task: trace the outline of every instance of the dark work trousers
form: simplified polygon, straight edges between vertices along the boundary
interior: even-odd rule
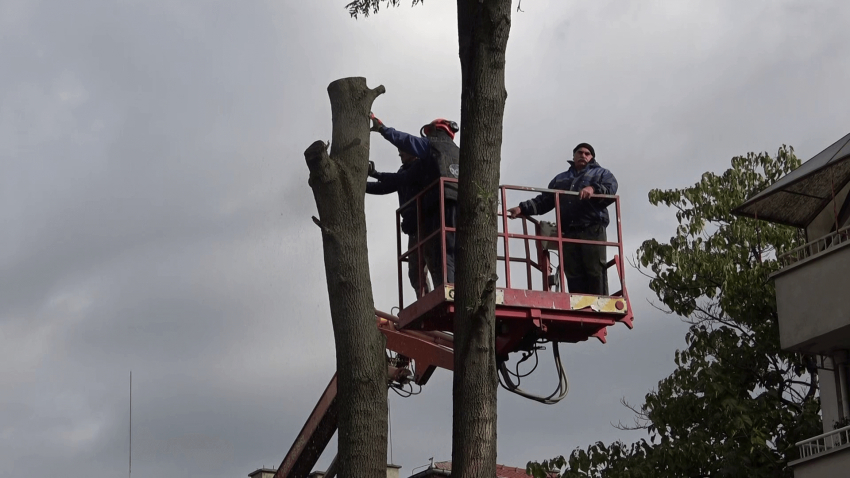
[[[415,291],[415,295],[417,299],[431,291],[430,283],[427,277],[428,268],[423,254],[421,263],[418,261],[420,256],[419,251],[413,249],[418,240],[416,233],[408,235],[408,250],[412,252],[408,255],[408,276],[411,284]]]
[[[568,287],[570,293],[582,293],[608,296],[608,284],[606,266],[607,261],[606,246],[585,244],[563,243],[564,257],[561,262],[563,263]],[[605,226],[602,223],[581,228],[567,229],[562,233],[564,238],[601,241],[607,241]]]
[[[428,215],[427,220],[429,224],[426,228],[428,235],[437,230],[439,232],[426,242],[425,246],[425,257],[427,266],[433,280],[434,288],[443,284],[442,241],[439,231],[440,227],[440,215],[435,212]],[[455,232],[446,232],[446,261],[447,283],[454,284],[455,246]],[[456,201],[450,200],[445,200],[445,226],[455,228],[456,226]]]

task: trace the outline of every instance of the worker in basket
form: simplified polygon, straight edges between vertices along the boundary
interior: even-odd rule
[[[615,195],[618,188],[617,180],[611,172],[599,165],[595,158],[595,151],[589,143],[581,143],[574,148],[570,168],[558,175],[549,183],[548,188],[553,189],[579,192],[578,195],[560,194],[560,221],[562,237],[607,242],[606,228],[609,223],[609,216],[606,205],[592,199],[594,194]],[[605,246],[592,244],[563,243],[564,256],[561,261],[563,265],[569,292],[602,295],[608,295],[608,283],[606,269],[607,259]],[[543,193],[506,211],[511,219],[522,216],[541,215],[547,213],[555,208],[555,193]]]
[[[370,176],[391,187],[406,188],[422,191],[441,177],[458,178],[459,147],[454,143],[454,136],[459,130],[457,123],[441,118],[435,120],[423,126],[418,137],[386,126],[371,113],[372,130],[379,133],[388,141],[400,150],[420,158],[411,167],[396,173],[381,173],[374,170],[374,163],[370,163]],[[422,210],[420,238],[424,238],[440,228],[440,191],[436,188],[431,188],[422,196]],[[442,241],[439,233],[423,245],[423,254],[435,286],[443,285]],[[446,183],[444,194],[444,214],[446,227],[456,228],[457,196],[457,183]],[[446,283],[454,283],[455,244],[455,232],[446,232]]]
[[[408,237],[408,250],[412,249],[418,242],[417,227],[417,209],[415,203],[406,204],[418,194],[421,190],[414,185],[408,184],[398,186],[379,181],[367,182],[365,193],[375,195],[384,195],[397,192],[399,205],[404,207],[400,212],[401,220],[400,228]],[[408,276],[411,284],[415,291],[417,299],[431,290],[430,284],[427,277],[427,267],[424,256],[420,259],[417,249],[408,254]],[[419,158],[399,148],[398,153],[402,164],[398,171],[400,173],[410,168]]]

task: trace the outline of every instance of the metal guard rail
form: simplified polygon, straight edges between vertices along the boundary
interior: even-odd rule
[[[806,440],[796,443],[800,455],[800,459],[811,458],[827,452],[839,447],[842,447],[850,443],[850,425]]]
[[[831,233],[781,255],[778,258],[783,268],[790,266],[798,262],[825,252],[831,248],[846,242],[850,242],[850,225]]]
[[[528,288],[531,288],[531,267],[543,273],[543,266],[530,258],[529,241],[551,241],[557,243],[558,257],[563,257],[563,246],[568,243],[593,244],[617,248],[618,257],[624,257],[623,250],[620,202],[618,195],[594,194],[593,198],[603,209],[614,204],[615,210],[614,222],[617,230],[617,241],[597,241],[566,238],[559,234],[554,236],[543,236],[528,233],[526,220],[537,226],[540,221],[527,217],[522,217],[523,234],[509,233],[507,211],[506,194],[508,190],[536,193],[553,193],[556,197],[554,210],[556,230],[561,231],[560,196],[578,196],[580,192],[513,185],[500,185],[497,212],[504,229],[496,235],[504,241],[504,256],[498,256],[496,260],[504,263],[506,288],[512,288],[510,264],[514,262],[525,262],[527,267]],[[396,225],[399,308],[404,309],[404,288],[402,264],[413,252],[421,250],[425,243],[437,237],[441,245],[442,255],[441,259],[443,276],[442,283],[446,284],[446,233],[456,233],[456,228],[446,226],[444,212],[446,183],[458,183],[457,179],[441,177],[427,186],[414,197],[399,206],[396,212]],[[439,201],[440,227],[423,234],[422,220],[423,204],[423,196],[433,189],[439,190]],[[402,211],[410,207],[415,207],[417,212],[417,242],[406,251],[402,250],[401,217]],[[621,290],[610,295],[621,296],[629,300],[625,288],[625,266],[613,260],[607,263],[606,269],[616,264],[616,269],[621,286]],[[523,241],[526,254],[525,259],[510,256],[510,239],[519,239]],[[558,267],[559,284],[566,284],[565,271],[563,267]],[[418,270],[422,274],[423,254],[417,254]],[[420,275],[420,283],[425,283],[425,275]]]

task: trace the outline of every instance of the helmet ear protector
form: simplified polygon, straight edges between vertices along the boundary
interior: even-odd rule
[[[459,126],[455,121],[447,120],[442,120],[443,124],[446,124],[450,129],[453,133],[455,133],[459,132]]]

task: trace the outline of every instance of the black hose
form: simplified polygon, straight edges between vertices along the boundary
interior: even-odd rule
[[[507,367],[505,360],[498,360],[499,382],[502,387],[511,392],[538,402],[546,404],[553,404],[557,403],[567,396],[569,389],[568,380],[563,365],[561,361],[557,342],[552,342],[553,346],[553,355],[556,371],[558,375],[558,385],[555,391],[548,396],[539,396],[522,390],[519,386],[519,378],[518,374],[513,374]],[[517,383],[512,382],[511,375],[517,375]]]

